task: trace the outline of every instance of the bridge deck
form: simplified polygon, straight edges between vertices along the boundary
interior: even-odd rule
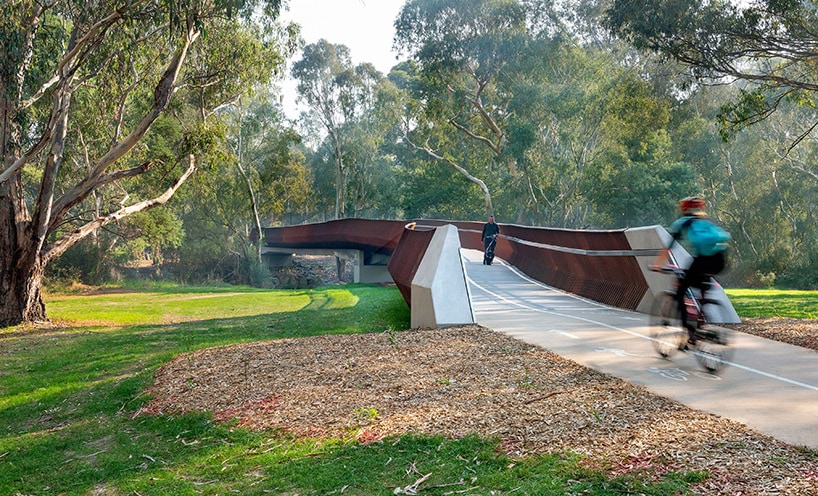
[[[475,316],[479,324],[542,347],[587,366],[645,387],[655,393],[675,400],[694,408],[739,421],[760,432],[794,445],[818,449],[818,353],[798,347],[737,332],[733,341],[735,353],[729,365],[717,377],[706,373],[690,354],[678,353],[671,361],[662,359],[654,352],[648,332],[648,319],[645,315],[607,306],[571,295],[530,279],[498,259],[493,266],[482,266],[482,252],[463,249]]]

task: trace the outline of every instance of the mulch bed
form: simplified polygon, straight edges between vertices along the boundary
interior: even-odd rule
[[[252,429],[279,428],[296,435],[344,437],[354,436],[364,443],[407,433],[440,434],[455,438],[475,433],[500,439],[502,448],[513,457],[569,450],[589,455],[585,462],[618,475],[634,471],[651,476],[682,469],[708,471],[712,476],[694,488],[697,493],[711,495],[818,495],[818,457],[755,432],[741,424],[689,408],[613,377],[587,368],[549,352],[478,326],[377,334],[324,336],[227,346],[182,355],[160,369],[149,392],[154,398],[142,413],[155,414],[212,410],[219,420],[235,419]]]
[[[818,351],[818,320],[806,320],[779,318],[744,318],[741,324],[735,324],[726,326],[738,331],[774,340],[780,341]]]

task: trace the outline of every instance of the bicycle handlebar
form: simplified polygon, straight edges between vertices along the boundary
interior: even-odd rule
[[[648,267],[651,271],[655,272],[675,275],[678,277],[682,277],[686,274],[686,270],[680,267],[673,265],[667,264],[669,265],[649,265]]]

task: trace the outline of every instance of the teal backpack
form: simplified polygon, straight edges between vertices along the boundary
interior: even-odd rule
[[[682,225],[682,230],[686,230],[686,237],[695,249],[698,255],[711,256],[717,253],[725,251],[731,238],[730,234],[722,228],[708,219],[699,217],[691,217]]]

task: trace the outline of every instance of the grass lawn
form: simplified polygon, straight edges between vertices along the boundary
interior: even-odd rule
[[[766,289],[725,289],[739,316],[746,318],[753,318],[776,317],[802,319],[818,319],[818,290],[809,291]]]
[[[142,392],[151,382],[155,369],[179,353],[234,343],[325,334],[373,332],[408,328],[408,310],[396,288],[358,285],[302,291],[264,290],[228,286],[189,287],[155,285],[112,289],[102,295],[51,294],[46,298],[50,317],[62,325],[55,328],[0,328],[0,495],[33,494],[300,494],[386,495],[417,482],[423,475],[431,474],[420,487],[425,496],[470,489],[467,494],[608,494],[685,494],[688,483],[699,480],[704,474],[676,474],[656,482],[630,477],[606,478],[602,473],[585,469],[577,455],[534,457],[513,461],[500,453],[498,440],[473,437],[457,440],[408,436],[368,445],[342,439],[297,439],[276,431],[257,432],[218,423],[206,414],[171,416],[132,415],[149,400]]]

